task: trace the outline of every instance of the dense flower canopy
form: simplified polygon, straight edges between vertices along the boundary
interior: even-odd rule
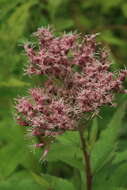
[[[126,77],[127,71],[123,70],[118,73],[111,73],[110,68],[111,62],[107,51],[100,46],[100,44],[96,43],[96,34],[83,36],[74,33],[64,34],[59,37],[54,35],[53,31],[49,28],[40,28],[34,35],[38,40],[38,47],[34,48],[28,42],[24,47],[30,62],[27,67],[26,72],[29,75],[47,75],[47,80],[44,84],[43,88],[34,88],[29,90],[29,97],[24,97],[17,99],[16,109],[17,111],[17,120],[20,125],[28,127],[31,135],[41,137],[47,136],[52,137],[62,133],[67,130],[75,130],[78,124],[80,118],[84,117],[86,113],[98,113],[102,105],[114,105],[114,94],[117,92],[124,93],[126,92],[122,84]],[[41,142],[40,146],[44,146]]]

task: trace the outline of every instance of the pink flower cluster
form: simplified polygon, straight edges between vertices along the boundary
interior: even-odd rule
[[[20,125],[26,126],[30,126],[31,128],[31,135],[38,136],[42,135],[43,136],[55,136],[56,134],[60,134],[64,131],[73,129],[74,125],[74,122],[68,115],[70,111],[70,107],[66,104],[64,102],[62,98],[58,99],[57,97],[53,99],[48,95],[46,93],[43,89],[37,88],[30,90],[30,95],[32,95],[28,98],[24,98],[17,99],[17,103],[16,108],[19,114],[17,118]]]
[[[27,44],[24,47],[30,62],[25,72],[30,75],[46,75],[48,78],[43,87],[44,88],[35,88],[29,90],[29,97],[18,98],[16,107],[17,113],[17,120],[20,125],[29,127],[30,135],[37,136],[40,138],[45,137],[54,137],[57,135],[62,133],[67,130],[75,130],[80,119],[86,115],[84,114],[99,112],[100,107],[104,105],[113,105],[114,96],[115,92],[126,93],[122,84],[127,74],[126,69],[118,73],[112,73],[110,70],[111,61],[110,63],[108,52],[96,43],[96,35],[87,35],[83,37],[77,34],[64,34],[60,37],[56,37],[50,28],[41,28],[34,34],[38,40],[38,47],[34,48]],[[43,145],[42,141],[37,147]]]

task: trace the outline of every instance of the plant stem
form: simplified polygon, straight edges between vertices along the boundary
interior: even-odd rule
[[[90,155],[88,151],[86,146],[86,142],[85,138],[83,134],[83,131],[81,127],[77,128],[80,129],[77,131],[79,131],[81,143],[82,147],[84,160],[85,162],[85,166],[84,171],[86,176],[87,190],[92,190],[92,174],[90,162]]]

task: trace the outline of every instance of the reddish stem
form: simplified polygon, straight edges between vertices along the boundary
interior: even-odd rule
[[[79,131],[81,143],[83,152],[84,159],[85,163],[85,167],[84,171],[86,176],[87,190],[92,190],[92,174],[90,162],[90,155],[88,151],[87,152],[86,141],[83,135],[83,131],[80,127],[79,130]]]

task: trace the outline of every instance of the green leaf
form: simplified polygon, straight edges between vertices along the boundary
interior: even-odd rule
[[[57,140],[61,143],[65,145],[73,145],[71,146],[75,145],[76,147],[80,147],[80,140],[79,133],[76,131],[72,131],[70,132],[66,132],[63,134],[57,137]]]
[[[80,148],[75,147],[75,145],[67,145],[59,143],[55,143],[53,144],[52,144],[48,154],[46,158],[47,161],[62,161],[68,164],[73,167],[80,169],[84,169],[83,168],[82,153],[80,149]]]
[[[113,171],[111,176],[110,177],[109,183],[112,184],[114,184],[114,186],[119,187],[127,187],[127,180],[126,182],[125,177],[127,173],[127,163],[123,163],[125,164],[117,165],[116,164],[116,169]]]
[[[81,190],[84,190],[86,187],[86,177],[84,171],[80,171],[81,181]]]
[[[126,150],[122,152],[117,152],[114,160],[113,159],[113,164],[117,164],[123,161],[127,161],[127,150]]]
[[[62,178],[49,175],[42,174],[42,175],[50,184],[50,189],[57,190],[76,190],[72,183],[67,180]]]
[[[0,152],[0,177],[3,178],[7,177],[14,172],[19,165],[21,165],[30,170],[38,172],[40,171],[38,162],[28,148],[26,144],[27,143],[28,143],[24,138],[24,134],[20,127],[15,125],[15,123],[10,119],[0,123],[0,135],[1,133],[0,142],[0,147],[1,145]]]
[[[122,187],[115,187],[112,189],[111,190],[127,190],[126,188],[122,188]],[[109,189],[110,190],[110,189]]]
[[[19,39],[19,38],[22,34],[25,27],[27,23],[27,20],[29,16],[29,10],[32,5],[36,3],[36,1],[34,0],[30,0],[26,2],[17,7],[13,13],[8,19],[6,24],[4,23],[2,23],[1,30],[2,37],[0,37],[4,40],[10,40],[14,43],[12,44],[11,45],[11,46],[16,44]],[[25,14],[22,14],[23,13]]]
[[[95,172],[102,168],[107,161],[109,159],[113,152],[115,147],[115,143],[118,136],[118,134],[122,124],[122,119],[125,113],[126,104],[124,101],[124,104],[118,108],[116,112],[105,130],[101,132],[100,138],[99,139],[96,143],[93,148],[93,151],[91,153],[91,161],[93,172]]]
[[[8,3],[8,0],[1,0],[0,3],[0,11],[1,21],[2,23],[4,19],[5,22],[5,16],[6,18],[8,14],[11,15],[9,13],[13,11],[11,10],[14,10],[19,2],[21,0],[11,0],[11,3]]]
[[[105,1],[105,4],[103,0],[96,0],[96,3],[101,5],[102,7],[103,12],[107,11],[111,8],[119,6],[122,2],[124,0],[109,0]]]
[[[25,3],[18,7],[17,8],[10,18],[9,17],[8,21],[9,37],[14,40],[13,43],[15,42],[16,43],[19,38],[19,37],[22,33],[27,23],[27,20],[29,16],[29,10],[32,5],[36,3],[36,1],[34,0],[28,0],[30,1],[26,1]]]
[[[29,172],[23,171],[22,172],[18,172],[13,175],[9,178],[4,181],[3,179],[0,184],[0,189],[3,190],[27,190],[25,189],[34,190],[48,190],[47,186],[45,185],[49,183],[47,182],[42,178],[42,182],[41,185],[38,184],[30,174]]]
[[[38,175],[35,173],[31,172],[32,175],[36,182],[42,186],[46,188],[49,188],[49,184],[42,176]]]
[[[101,37],[102,41],[103,39],[104,41],[109,43],[110,44],[120,46],[124,46],[125,44],[124,40],[122,40],[115,36],[112,31],[108,30],[104,30],[106,31],[102,32]]]
[[[0,149],[0,177],[3,178],[7,177],[8,176],[14,172],[18,166],[22,164],[25,167],[29,169],[37,172],[38,171],[39,171],[37,159],[35,162],[35,159],[29,151],[27,147],[23,144],[22,145],[23,141],[19,142],[16,142],[16,144],[12,143],[8,144],[10,145],[2,146],[4,147]]]
[[[109,190],[127,190],[126,188],[119,187],[115,187],[114,185],[114,188],[111,184],[111,186],[107,186],[103,184],[101,187],[94,188],[94,190],[103,190],[101,189],[106,190],[108,189]]]
[[[96,190],[108,190],[106,189],[111,190],[116,190],[117,188],[119,189],[120,187],[124,189],[123,187],[126,187],[126,183],[127,184],[125,179],[124,178],[126,172],[126,168],[127,166],[125,165],[122,166],[121,170],[119,169],[118,171],[119,166],[118,165],[113,166],[109,163],[102,169],[104,170],[100,170],[97,175],[93,178],[93,189]]]
[[[83,169],[84,165],[83,167],[82,154],[82,152],[80,148],[80,141],[78,132],[66,132],[58,137],[57,138],[57,143],[52,144],[49,152],[46,158],[49,161],[59,161],[59,160],[64,162],[68,164],[73,167],[74,167],[78,169]],[[59,155],[58,153],[59,151]]]
[[[107,190],[107,189],[109,190],[111,186],[112,188],[116,185],[115,184],[111,184],[110,185],[109,180],[114,170],[114,166],[113,168],[110,163],[107,163],[103,168],[103,170],[99,170],[97,174],[97,175],[94,176],[93,181],[93,186],[94,190],[100,190],[104,189],[102,190]],[[100,180],[101,178],[101,182]]]
[[[55,28],[57,28],[57,30],[64,30],[72,27],[74,24],[73,20],[69,19],[66,20],[61,18],[56,18],[54,24]]]
[[[17,54],[17,52],[19,49],[18,45],[18,41],[21,39],[24,34],[22,33],[24,33],[27,26],[28,21],[30,14],[30,9],[36,2],[36,0],[32,0],[26,1],[23,0],[23,2],[19,1],[18,0],[19,4],[12,12],[12,13],[7,16],[6,21],[4,20],[2,20],[0,33],[0,39],[1,43],[0,48],[0,57],[2,66],[1,69],[1,79],[2,77],[4,81],[4,83],[6,79],[10,78],[10,72],[12,75],[12,70],[15,69],[19,71],[19,69],[21,69],[22,68],[23,58]],[[15,66],[18,62],[18,69],[15,68]],[[11,8],[11,3],[9,3],[8,4]],[[12,0],[12,4],[15,2]]]
[[[20,147],[16,145],[15,146],[11,144],[12,145],[9,145],[5,147],[0,150],[0,173],[1,177],[0,175],[1,179],[3,177],[9,176],[16,168],[20,161],[19,158],[21,158],[23,153],[22,151],[22,147]]]
[[[122,11],[125,17],[127,18],[127,3],[124,3],[122,6]]]
[[[52,19],[54,19],[54,17],[57,11],[63,2],[63,0],[54,0],[56,1],[52,0],[49,0],[48,3],[48,8]]]
[[[97,118],[94,118],[93,121],[90,133],[89,143],[90,147],[90,149],[92,149],[94,145],[97,138],[98,129],[98,125]]]
[[[15,78],[10,78],[9,81],[5,82],[4,81],[0,82],[0,87],[19,87],[30,86],[30,84],[26,82],[21,81]]]

